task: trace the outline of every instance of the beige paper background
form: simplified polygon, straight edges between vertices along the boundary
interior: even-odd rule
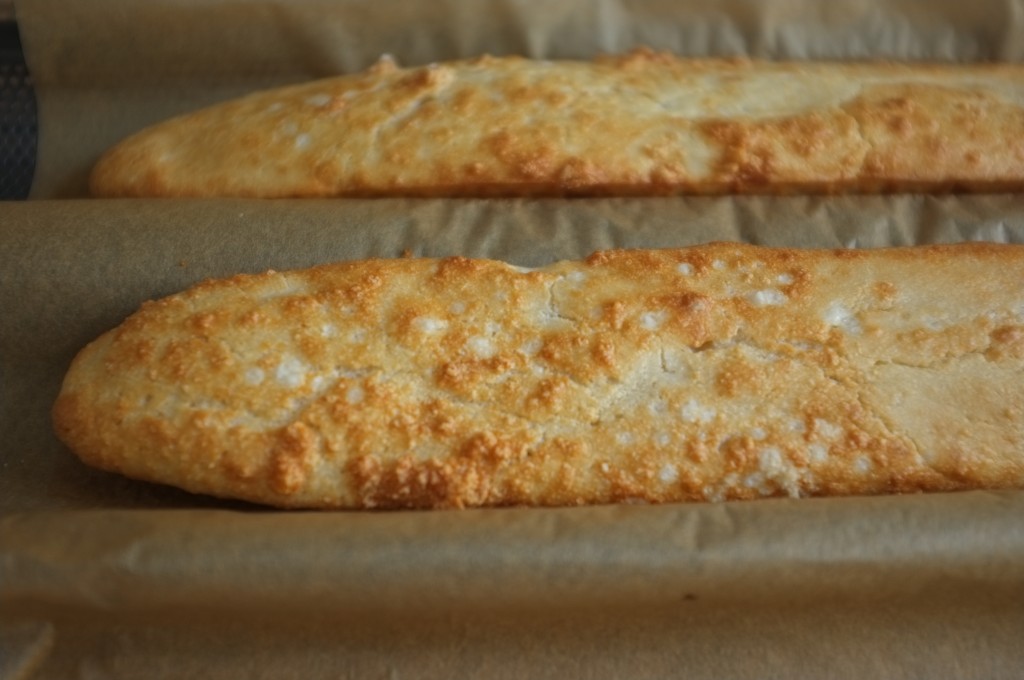
[[[158,2],[25,0],[17,8],[31,68],[40,88],[40,161],[33,201],[0,206],[0,678],[508,677],[1016,677],[1024,663],[1024,523],[1024,492],[639,507],[415,513],[280,513],[126,480],[81,466],[52,436],[48,411],[73,352],[152,297],[171,293],[206,277],[370,256],[464,254],[536,265],[609,247],[662,247],[726,240],[799,247],[871,247],[966,240],[1024,241],[1024,196],[601,199],[597,200],[101,201],[84,199],[84,174],[102,148],[148,122],[250,89],[363,67],[385,51],[410,64],[483,52],[575,57],[645,43],[689,54],[748,54],[773,58],[1024,59],[1024,16],[1012,2],[730,2],[455,0],[440,3],[162,0]]]

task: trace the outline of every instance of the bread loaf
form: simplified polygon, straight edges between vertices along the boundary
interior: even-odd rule
[[[640,49],[628,55],[587,62],[553,62],[489,57],[403,69],[386,60],[367,72],[259,93],[166,122],[139,133],[107,152],[93,169],[92,190],[97,196],[222,196],[277,197],[352,196],[636,195],[743,192],[747,193],[1002,190],[1024,188],[1024,66],[797,63],[681,59]]]
[[[676,250],[611,251],[531,270],[494,261],[457,258],[352,261],[293,272],[235,276],[152,302],[84,349],[73,362],[54,408],[56,432],[87,464],[204,493],[287,507],[368,508],[558,505],[794,497],[1024,486],[1024,247],[976,244],[873,250],[805,251],[713,244]]]

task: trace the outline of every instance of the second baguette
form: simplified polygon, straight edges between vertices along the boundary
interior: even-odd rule
[[[405,69],[385,60],[369,71],[255,94],[155,125],[118,144],[101,158],[92,172],[92,191],[99,196],[235,196],[258,197],[367,196],[573,196],[740,192],[744,193],[1004,190],[1024,188],[1024,65],[954,65],[696,60],[639,50],[631,54],[587,62],[485,57]]]
[[[71,366],[54,410],[57,433],[86,463],[199,492],[289,507],[449,507],[739,499],[1024,486],[1024,247],[975,244],[867,251],[805,251],[718,244],[676,250],[601,252],[586,260],[527,270],[494,261],[455,258],[362,261],[214,281],[152,303],[84,349]]]

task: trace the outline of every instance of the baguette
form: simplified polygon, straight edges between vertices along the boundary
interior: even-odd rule
[[[567,196],[749,193],[1021,190],[1024,186],[1024,67],[1017,65],[947,65],[795,63],[681,59],[640,49],[628,55],[580,62],[487,57],[402,70],[386,59],[369,71],[260,93],[165,122],[137,134],[108,151],[93,168],[90,187],[96,196],[263,197],[383,196]]]
[[[433,508],[515,505],[552,506],[642,501],[650,503],[1022,487],[1024,479],[1024,246],[973,244],[870,250],[790,250],[721,243],[681,249],[598,252],[587,259],[527,270],[496,261],[458,258],[369,260],[205,282],[185,292],[144,304],[139,311],[86,347],[71,365],[53,410],[56,432],[87,464],[188,490],[287,508]]]

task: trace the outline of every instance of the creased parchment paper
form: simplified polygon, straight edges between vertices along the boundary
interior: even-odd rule
[[[148,300],[212,277],[372,256],[461,255],[499,258],[530,267],[611,247],[669,247],[719,240],[802,247],[873,247],[967,240],[1024,242],[1024,196],[705,198],[605,200],[103,201],[84,199],[84,173],[104,147],[145,124],[249,89],[363,68],[385,51],[410,64],[487,52],[578,58],[644,43],[689,54],[746,54],[775,58],[1022,59],[1024,15],[1011,2],[619,2],[459,1],[437,2],[145,2],[27,0],[17,5],[28,56],[41,93],[41,155],[33,201],[0,206],[0,678],[660,677],[1013,678],[1024,665],[1024,493],[1017,492],[552,510],[519,509],[424,513],[282,513],[131,481],[87,468],[55,440],[48,412],[73,353]]]

